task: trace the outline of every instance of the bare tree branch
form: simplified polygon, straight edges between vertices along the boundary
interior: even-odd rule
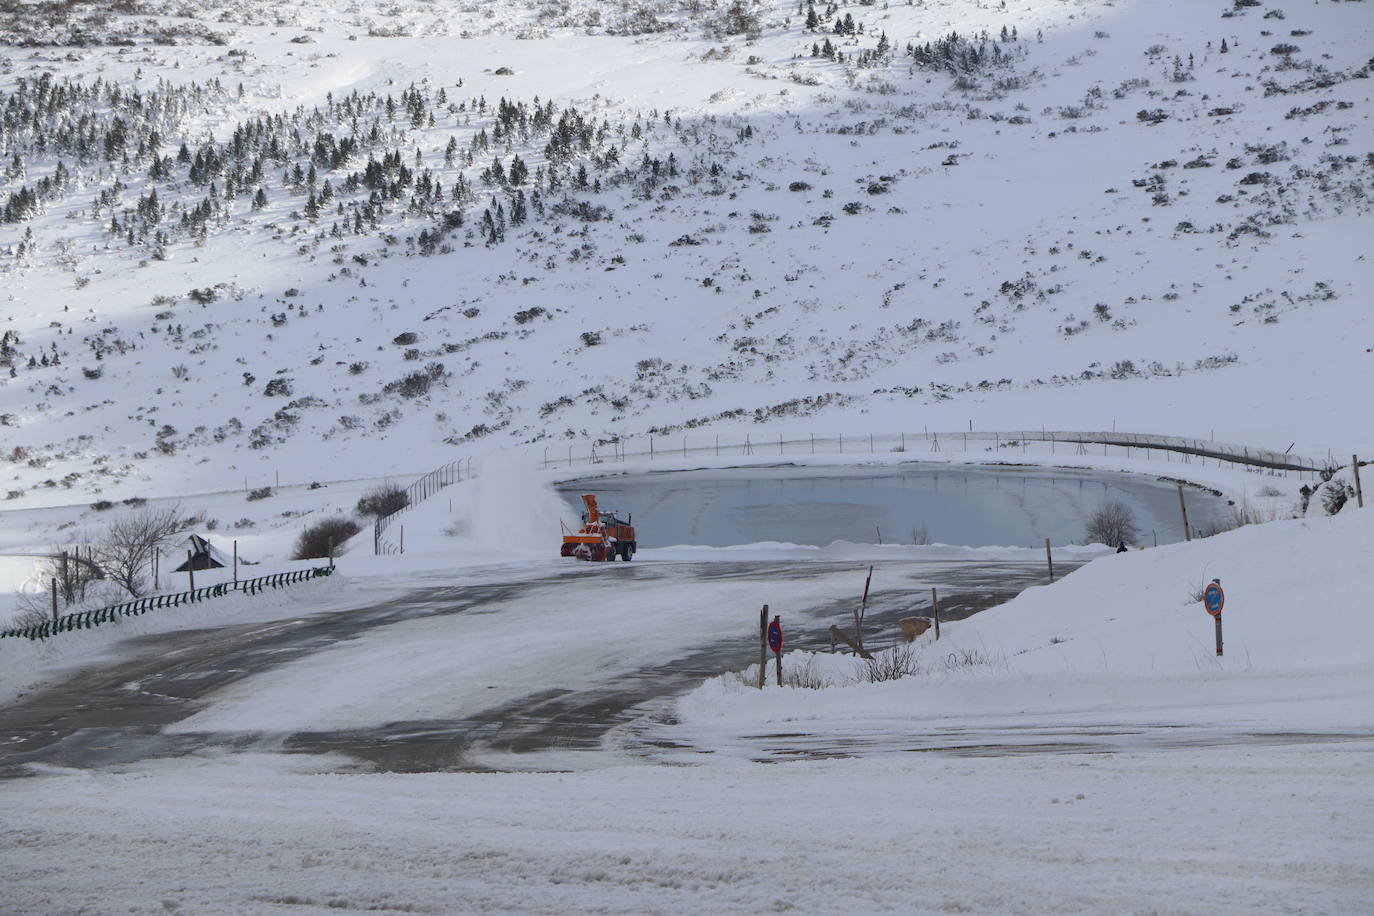
[[[183,523],[179,503],[162,509],[144,508],[115,519],[111,524],[95,550],[97,560],[109,578],[133,597],[139,597],[147,591],[146,571],[150,566],[156,553],[181,529]]]
[[[1089,519],[1085,532],[1086,543],[1101,543],[1110,546],[1134,542],[1138,533],[1136,521],[1132,510],[1122,502],[1108,502],[1099,507]]]

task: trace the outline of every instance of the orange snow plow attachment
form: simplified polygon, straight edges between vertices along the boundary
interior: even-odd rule
[[[603,513],[599,510],[595,495],[583,494],[582,499],[586,508],[581,529],[574,533],[560,521],[563,534],[560,555],[591,561],[612,561],[618,557],[625,561],[629,561],[637,549],[635,530],[629,521],[621,521],[612,513]]]

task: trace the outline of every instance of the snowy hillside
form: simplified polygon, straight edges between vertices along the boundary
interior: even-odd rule
[[[715,426],[770,424],[803,431],[1103,426],[1209,435],[1318,454],[1373,445],[1340,392],[1374,370],[1374,334],[1360,294],[1369,283],[1369,190],[1374,171],[1368,3],[1141,3],[934,0],[915,4],[481,3],[443,12],[429,5],[69,4],[41,17],[12,12],[2,21],[4,306],[0,398],[7,508],[201,490],[424,470],[455,457],[520,443],[612,440]]]

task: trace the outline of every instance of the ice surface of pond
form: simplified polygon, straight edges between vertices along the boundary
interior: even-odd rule
[[[557,486],[571,506],[568,523],[577,519],[581,493],[596,493],[601,507],[633,515],[641,548],[684,544],[723,546],[773,541],[823,546],[839,539],[862,543],[914,543],[924,527],[930,543],[972,546],[1037,546],[1048,536],[1056,545],[1082,541],[1086,520],[1101,504],[1118,500],[1133,509],[1142,545],[1183,540],[1176,485],[1144,476],[1063,469],[957,466],[916,463],[889,467],[762,467],[656,473],[642,476],[575,480]],[[1231,517],[1231,508],[1221,499],[1193,488],[1185,488],[1190,522],[1196,530]]]

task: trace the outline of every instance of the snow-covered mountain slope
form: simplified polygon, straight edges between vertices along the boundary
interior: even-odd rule
[[[1369,3],[1141,2],[932,0],[900,4],[491,2],[439,10],[428,4],[69,4],[46,18],[9,14],[1,70],[4,315],[0,316],[0,477],[15,506],[218,488],[275,471],[293,482],[421,470],[457,456],[517,443],[624,438],[743,423],[822,431],[1058,426],[1151,429],[1341,454],[1374,442],[1353,420],[1374,369],[1374,329],[1361,295],[1371,279],[1369,194],[1374,176]]]

